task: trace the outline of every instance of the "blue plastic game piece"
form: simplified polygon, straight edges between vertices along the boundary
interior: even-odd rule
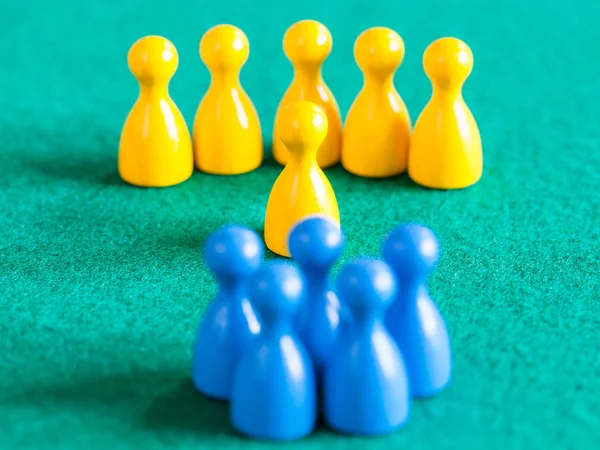
[[[317,410],[316,401],[316,386],[314,368],[308,352],[294,330],[293,317],[304,299],[304,283],[300,272],[289,263],[276,260],[264,263],[249,285],[250,298],[263,319],[263,327],[260,335],[244,351],[236,368],[230,407],[231,420],[235,429],[241,433],[257,439],[287,441],[301,438],[311,433],[315,426]]]
[[[450,342],[446,325],[441,314],[429,295],[426,283],[427,277],[436,266],[439,258],[439,248],[437,239],[432,231],[420,224],[404,224],[395,229],[387,238],[383,246],[383,257],[393,269],[399,282],[399,291],[396,299],[387,312],[386,325],[403,353],[409,375],[412,393],[416,397],[429,397],[441,391],[450,381],[452,370],[452,359]]]
[[[204,316],[198,330],[193,351],[192,376],[196,388],[205,395],[219,399],[229,399],[232,384],[233,370],[241,351],[260,331],[260,320],[247,297],[247,283],[250,278],[259,268],[264,256],[264,246],[259,236],[253,231],[244,227],[234,225],[224,227],[214,232],[207,240],[204,246],[204,259],[219,283],[218,293]]]
[[[350,333],[344,337],[340,350],[326,366],[324,377],[324,408],[325,420],[332,429],[346,434],[359,435],[380,435],[390,433],[400,428],[409,417],[411,403],[410,388],[403,358],[396,344],[382,323],[385,310],[393,300],[396,293],[396,283],[391,269],[384,261],[363,259],[346,265],[342,268],[337,281],[337,287],[341,300],[349,305],[355,320]]]
[[[291,255],[302,270],[306,283],[306,298],[297,317],[296,329],[312,358],[317,374],[321,373],[325,362],[331,355],[338,343],[341,325],[341,321],[346,320],[329,274],[331,268],[340,256],[344,247],[344,239],[339,225],[325,217],[314,216],[297,223],[293,228],[288,238],[288,247]]]

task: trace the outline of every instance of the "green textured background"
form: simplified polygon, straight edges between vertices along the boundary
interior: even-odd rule
[[[287,3],[270,0],[185,1],[115,0],[1,2],[0,19],[2,54],[0,81],[0,449],[155,449],[260,448],[264,446],[234,435],[227,421],[227,405],[209,402],[193,392],[190,380],[190,351],[196,327],[216,288],[199,254],[204,238],[218,226],[233,221],[261,229],[267,196],[279,170],[272,162],[250,175],[220,178],[196,173],[190,181],[168,190],[142,190],[122,184],[115,170],[120,128],[137,95],[137,84],[125,65],[128,47],[145,34],[163,34],[177,46],[181,62],[170,91],[189,123],[210,79],[197,54],[201,33],[217,23],[234,23],[246,32],[252,46],[241,80],[258,109],[268,143],[276,107],[293,73],[281,50],[282,33],[294,21],[310,17],[325,22],[334,36],[334,49],[323,73],[345,114],[361,85],[361,75],[352,58],[353,39],[368,26],[383,25],[396,29],[405,40],[407,52],[395,82],[414,120],[431,93],[421,66],[422,51],[434,39],[448,34],[464,39],[473,49],[476,66],[463,91],[481,129],[485,158],[484,178],[475,187],[459,192],[433,192],[416,187],[405,177],[382,181],[361,180],[337,168],[326,171],[337,194],[348,243],[344,258],[377,254],[382,238],[398,221],[417,220],[431,227],[439,235],[444,255],[430,287],[448,321],[455,353],[455,379],[443,396],[415,404],[409,426],[391,437],[376,440],[348,439],[323,430],[291,447],[299,449],[479,448],[486,449],[580,449],[600,446],[599,194],[600,168],[600,60],[598,56],[600,3],[580,0],[484,2],[480,0],[413,1],[309,0]]]

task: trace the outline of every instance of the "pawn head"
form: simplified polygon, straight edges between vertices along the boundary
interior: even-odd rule
[[[293,259],[304,269],[309,269],[326,270],[330,269],[340,256],[344,247],[344,237],[338,223],[327,217],[323,216],[311,216],[295,224],[288,237],[288,248]]]
[[[388,235],[383,245],[383,257],[390,265],[399,277],[403,278],[408,277],[423,277],[430,273],[436,266],[439,260],[439,246],[437,238],[431,230],[424,226],[419,224],[404,224],[399,226]]]
[[[441,86],[460,85],[467,79],[471,72],[473,67],[473,55],[471,49],[461,40],[455,38],[446,37],[437,40],[430,44],[424,52],[423,61],[423,65],[425,72],[432,82]]]
[[[322,24],[313,20],[302,20],[289,27],[284,36],[283,43],[284,52],[287,58],[295,65],[321,65],[329,55],[332,49],[332,37],[330,31]]]
[[[347,304],[357,318],[367,315],[373,312],[379,312],[386,309],[394,299],[397,291],[397,284],[391,268],[384,261],[372,259],[362,259],[346,264],[339,273],[337,281],[337,289],[341,299]]]
[[[232,25],[228,25],[224,24],[215,26],[207,31],[203,36],[200,43],[200,56],[202,61],[211,71],[215,71],[229,69],[239,69],[244,65],[248,58],[249,54],[249,43],[247,38],[243,31]]]
[[[247,278],[256,272],[263,260],[264,254],[264,246],[258,234],[248,228],[236,225],[231,225],[220,228],[210,235],[204,245],[204,258],[211,271],[219,278]]]
[[[283,317],[292,315],[298,310],[304,297],[304,283],[301,275],[297,268],[288,263],[283,261],[272,260],[263,264],[253,276],[249,284],[249,295],[252,302],[256,307],[264,320],[272,320],[278,317]]]
[[[354,56],[357,64],[364,73],[377,74],[382,76],[391,75],[401,64],[405,54],[405,47],[402,38],[394,31],[388,28],[382,27],[374,27],[363,31],[356,40],[354,47]]]
[[[159,36],[146,36],[135,42],[131,47],[128,53],[128,65],[131,72],[138,80],[153,79],[169,79],[174,75],[178,65],[178,54],[176,48],[170,41],[163,37]]]
[[[294,150],[305,147],[312,147],[316,150],[325,139],[328,131],[328,121],[325,112],[314,103],[306,101],[301,101],[287,105],[282,109],[278,123],[277,134],[285,146],[290,150]]]

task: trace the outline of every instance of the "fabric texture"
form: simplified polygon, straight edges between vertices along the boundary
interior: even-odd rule
[[[383,439],[362,439],[339,436],[320,426],[313,436],[289,446],[298,449],[515,449],[532,448],[583,449],[600,447],[600,297],[599,274],[600,94],[598,49],[600,2],[438,0],[417,2],[347,0],[282,2],[259,0],[191,1],[117,0],[4,2],[0,7],[3,59],[0,81],[0,355],[0,449],[256,449],[270,446],[238,437],[229,426],[227,404],[209,401],[194,392],[191,382],[191,350],[196,328],[217,287],[200,255],[205,237],[227,222],[247,225],[261,232],[268,193],[281,168],[268,159],[258,171],[232,178],[195,173],[189,181],[169,189],[139,189],[122,183],[117,174],[117,151],[121,126],[139,91],[127,67],[127,51],[134,41],[147,34],[164,35],[177,46],[180,63],[169,89],[191,128],[195,111],[210,79],[198,56],[198,43],[203,32],[217,23],[233,23],[246,32],[252,48],[240,79],[259,112],[268,153],[276,108],[293,72],[281,49],[284,30],[295,21],[309,17],[325,23],[334,37],[333,51],[323,70],[344,116],[363,83],[353,58],[353,42],[369,26],[389,26],[405,40],[406,56],[395,81],[415,123],[432,90],[420,63],[426,46],[436,38],[453,35],[466,41],[474,53],[474,70],[463,88],[464,97],[478,122],[484,146],[484,176],[478,184],[462,191],[440,192],[418,188],[405,176],[383,180],[367,180],[350,175],[338,166],[326,171],[337,195],[347,246],[340,264],[358,256],[377,256],[384,236],[398,223],[418,220],[439,236],[442,258],[430,281],[430,292],[447,320],[454,352],[454,377],[447,391],[434,399],[415,402],[406,429]]]

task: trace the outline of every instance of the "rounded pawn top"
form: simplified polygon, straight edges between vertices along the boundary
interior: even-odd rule
[[[325,25],[314,20],[302,20],[290,26],[284,35],[283,44],[284,53],[289,60],[294,64],[322,64],[332,51],[332,37],[330,32]]]
[[[396,296],[397,286],[392,270],[384,261],[372,259],[362,259],[346,264],[339,273],[337,281],[337,288],[340,296],[348,305],[358,319],[373,312],[380,312],[388,307]]]
[[[174,45],[166,38],[159,36],[146,36],[136,41],[131,47],[128,53],[128,65],[131,72],[138,80],[147,79],[169,79],[174,75],[178,65],[178,54]]]
[[[445,37],[437,40],[430,44],[424,52],[423,61],[423,65],[426,75],[434,82],[442,85],[461,84],[467,79],[471,72],[473,67],[473,55],[471,49],[462,41],[458,39],[449,37]]]
[[[313,147],[315,152],[324,140],[327,134],[328,128],[328,121],[325,112],[314,103],[306,101],[300,101],[285,106],[281,112],[277,133],[284,145],[290,150],[295,150],[304,147]]]
[[[296,223],[293,227],[288,237],[288,248],[292,257],[302,268],[322,270],[327,270],[334,264],[341,255],[344,247],[344,237],[338,223],[325,216],[311,216]]]
[[[363,72],[378,72],[385,74],[394,72],[401,64],[405,54],[405,48],[403,40],[397,32],[385,27],[374,27],[366,30],[357,37],[354,47],[354,55],[356,62]]]
[[[264,253],[264,246],[258,234],[252,230],[248,228],[236,225],[229,225],[221,228],[211,234],[208,238],[204,245],[204,258],[211,271],[217,276],[223,278],[243,278],[248,277],[257,271],[263,261]]]
[[[383,246],[383,255],[385,260],[391,265],[398,276],[403,277],[421,277],[425,276],[435,268],[439,260],[439,246],[437,238],[429,228],[419,224],[402,224],[392,231],[385,240]]]
[[[216,70],[230,68],[241,68],[247,60],[249,55],[249,43],[247,38],[243,31],[232,25],[223,24],[212,27],[203,36],[200,43],[200,56],[202,61],[211,71]]]
[[[304,296],[304,283],[301,275],[297,268],[286,262],[282,261],[273,260],[264,263],[253,276],[249,284],[249,295],[252,302],[259,312],[264,320],[272,322],[276,318],[290,315],[296,312],[302,303]]]

